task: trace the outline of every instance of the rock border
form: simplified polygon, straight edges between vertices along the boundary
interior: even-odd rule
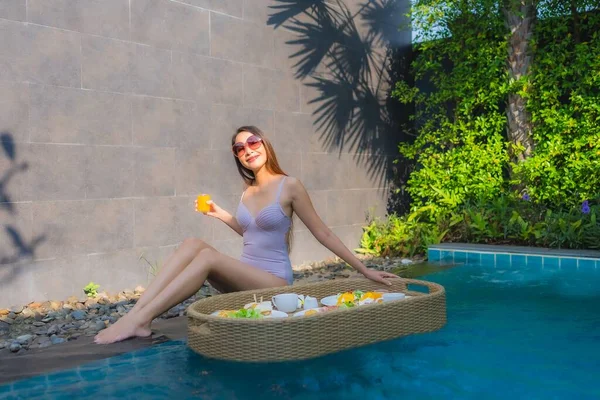
[[[16,354],[23,353],[29,349],[42,348],[74,340],[81,336],[94,336],[100,331],[116,321],[133,307],[145,289],[139,286],[133,290],[125,290],[112,295],[102,291],[93,297],[79,297],[72,296],[63,301],[55,301],[33,302],[25,306],[16,306],[6,309],[0,309],[0,352],[4,349]],[[359,274],[339,258],[330,258],[322,261],[302,264],[294,267],[294,277],[296,282],[308,282],[329,279],[343,279]],[[166,319],[185,315],[186,308],[198,299],[218,294],[217,290],[206,284],[196,294],[155,319]],[[414,260],[403,258],[379,258],[364,256],[358,256],[369,267],[381,270],[390,270],[403,265],[413,264]]]

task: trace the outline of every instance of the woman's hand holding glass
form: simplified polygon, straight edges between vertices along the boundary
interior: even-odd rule
[[[211,200],[210,196],[205,194],[201,194],[196,198],[195,203],[195,210],[204,214],[205,215],[221,219],[227,214],[226,212]]]

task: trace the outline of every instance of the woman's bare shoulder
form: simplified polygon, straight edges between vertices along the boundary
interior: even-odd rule
[[[299,180],[299,179],[293,176],[285,176],[286,182],[286,184],[294,184],[300,181]]]
[[[248,190],[252,185],[250,185],[245,182],[244,182],[242,186],[241,196],[243,197],[247,194]]]
[[[304,191],[305,191],[305,189],[300,179],[291,176],[287,176],[286,178],[285,185],[288,190],[292,196],[296,195]]]
[[[285,181],[285,185],[289,187],[296,187],[299,185],[301,185],[301,181],[297,178],[292,176],[286,176]]]

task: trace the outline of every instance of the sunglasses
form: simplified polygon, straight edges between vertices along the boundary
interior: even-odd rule
[[[239,158],[243,156],[246,152],[246,145],[252,150],[257,150],[262,144],[262,139],[255,135],[251,135],[253,136],[249,136],[245,142],[237,142],[232,146],[232,150],[234,155]]]

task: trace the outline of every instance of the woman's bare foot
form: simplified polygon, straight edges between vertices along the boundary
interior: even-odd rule
[[[108,344],[118,342],[133,337],[149,337],[152,333],[149,323],[141,323],[136,320],[135,316],[131,314],[127,314],[120,319],[114,324],[98,333],[95,337],[94,341],[98,344]]]

